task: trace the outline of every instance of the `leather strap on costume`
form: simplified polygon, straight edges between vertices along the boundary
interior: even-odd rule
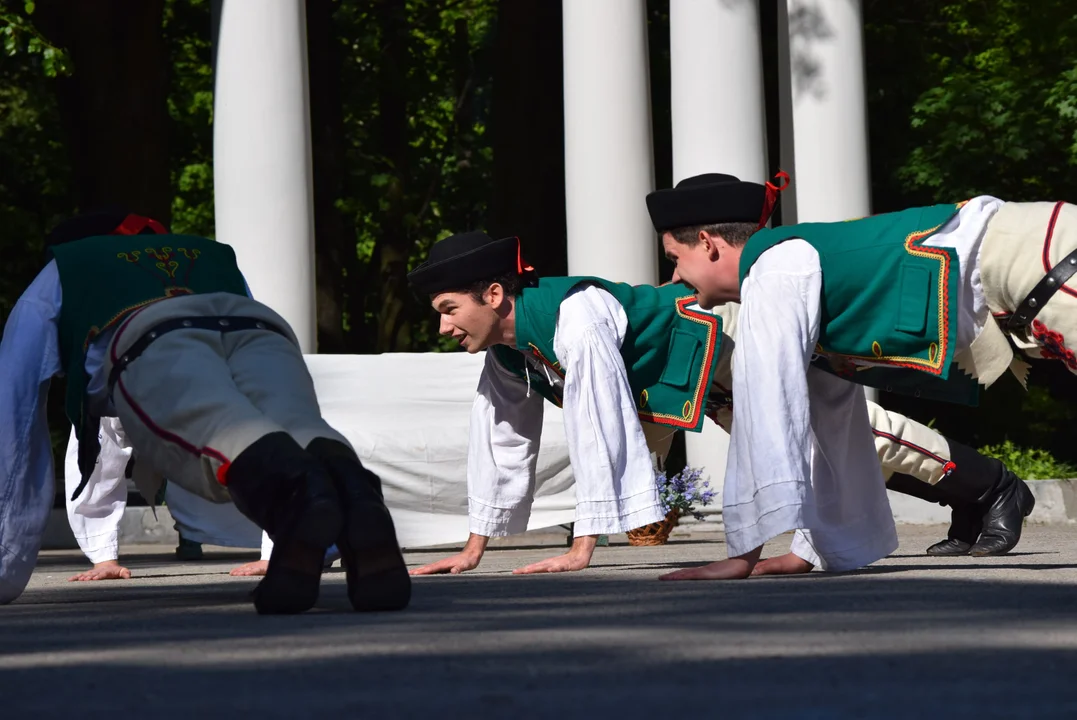
[[[239,316],[198,316],[167,320],[152,327],[127,349],[114,365],[108,377],[108,391],[110,396],[122,372],[136,359],[157,339],[167,333],[181,329],[198,329],[218,331],[224,333],[245,330],[268,330],[290,339],[288,333],[271,323],[249,317]]]
[[[1009,333],[1021,332],[1025,330],[1048,301],[1077,271],[1077,250],[1074,250],[1048,271],[1045,275],[1020,304],[1015,311],[1005,322],[1004,329]],[[1045,242],[1045,248],[1050,241],[1062,203],[1057,203],[1049,225]],[[1044,263],[1048,262],[1045,250]]]
[[[783,184],[777,185],[769,181],[765,182],[765,196],[763,208],[757,229],[762,229],[769,220],[777,204],[778,194],[788,188],[791,182],[789,174],[780,170],[773,179],[778,180],[784,180]]]

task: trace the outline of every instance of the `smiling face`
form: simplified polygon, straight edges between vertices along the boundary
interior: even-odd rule
[[[486,349],[502,340],[501,326],[504,320],[504,307],[508,300],[501,285],[493,282],[483,293],[481,301],[469,291],[456,291],[439,293],[432,298],[432,306],[440,315],[439,334],[454,337],[468,353],[476,353]]]
[[[739,300],[739,287],[738,268],[740,249],[732,247],[719,236],[700,230],[697,243],[691,244],[682,243],[670,232],[664,233],[662,239],[665,255],[675,266],[673,280],[687,284],[695,290],[698,304],[706,310],[722,303]]]

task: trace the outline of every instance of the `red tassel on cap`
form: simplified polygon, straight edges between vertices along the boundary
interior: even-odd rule
[[[773,212],[777,202],[778,194],[786,189],[791,182],[789,174],[784,171],[779,170],[773,179],[778,180],[784,180],[783,185],[776,185],[768,180],[765,184],[766,194],[764,202],[763,209],[757,229],[762,229],[769,220]]]
[[[131,214],[126,217],[121,224],[114,229],[112,234],[119,235],[136,235],[142,232],[145,228],[149,227],[157,234],[168,234],[168,230],[163,225],[157,221],[147,217]]]
[[[525,266],[522,260],[521,242],[517,236],[517,271],[520,276],[525,272],[531,272],[535,269],[530,266]]]

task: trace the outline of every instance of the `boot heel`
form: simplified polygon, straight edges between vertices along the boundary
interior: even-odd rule
[[[1022,479],[1019,491],[1021,497],[1019,501],[1023,517],[1028,517],[1034,510],[1036,503],[1036,499],[1031,490]]]
[[[319,596],[322,568],[325,552],[342,530],[344,521],[339,501],[335,496],[319,496],[310,499],[306,508],[301,512],[292,529],[275,543],[265,577],[255,589],[253,596],[254,605],[259,614],[295,614],[307,611],[315,605]]]
[[[369,499],[365,501],[352,496],[345,529],[338,541],[347,575],[349,598],[354,609],[361,612],[402,610],[410,603],[411,581],[397,541],[391,516],[380,500]]]

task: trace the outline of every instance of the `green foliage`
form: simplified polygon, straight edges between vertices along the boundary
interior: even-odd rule
[[[31,0],[21,1],[22,13],[12,7],[18,5],[14,0],[4,0],[0,5],[0,35],[5,53],[10,57],[20,53],[26,53],[39,59],[41,69],[47,77],[54,77],[67,74],[72,70],[70,58],[64,50],[52,44],[35,28],[30,19],[35,9],[35,3]]]
[[[452,3],[423,0],[407,0],[404,30],[398,37],[384,37],[376,6],[359,3],[341,3],[334,16],[335,34],[343,57],[342,78],[345,143],[343,189],[336,205],[355,234],[356,255],[359,265],[347,282],[348,306],[356,311],[347,318],[353,346],[374,351],[370,338],[383,318],[380,299],[384,283],[380,242],[399,233],[403,236],[408,270],[419,264],[433,242],[459,230],[481,227],[492,188],[492,151],[487,133],[492,72],[488,57],[496,15],[495,0],[468,0]],[[431,313],[425,301],[405,292],[406,316],[412,320],[409,342],[396,349],[428,350],[445,349],[431,324]],[[403,152],[396,153],[382,123],[385,76],[397,80],[395,101],[404,103]],[[387,48],[403,62],[403,67],[387,67]]]
[[[916,144],[897,173],[909,191],[924,190],[938,201],[950,201],[980,194],[993,194],[1009,200],[1042,200],[1061,196],[1077,182],[1077,23],[1077,7],[1069,0],[1038,0],[1033,13],[1025,0],[948,0],[933,7],[925,77],[928,84],[912,107],[911,124]]]
[[[0,54],[0,258],[0,319],[6,318],[17,297],[40,269],[42,258],[42,241],[45,229],[55,223],[70,207],[70,169],[66,162],[66,154],[55,96],[50,85],[53,81],[42,73],[36,56],[23,52]]]
[[[1022,447],[1015,444],[1008,439],[999,444],[985,446],[979,449],[982,454],[1001,460],[1009,469],[1020,477],[1027,480],[1058,479],[1067,479],[1077,477],[1077,465],[1059,461],[1050,453],[1044,449]]]
[[[1008,200],[1073,200],[1073,189],[1077,184],[1077,6],[1069,0],[1038,0],[1033,4],[1019,0],[864,0],[865,35],[874,211],[883,212],[921,204],[959,200],[986,193]],[[1044,446],[1058,458],[1077,460],[1070,429],[1077,418],[1077,381],[1048,363],[1036,362],[1027,393],[1009,377],[983,393],[979,409],[886,397],[886,406],[920,419],[937,417],[941,431],[970,445],[1000,444],[1007,438],[1021,446]]]
[[[209,28],[210,3],[206,0],[168,0],[165,5],[164,31],[171,57],[168,108],[173,124],[170,148],[172,185],[174,193],[172,204],[172,228],[174,232],[214,237],[214,212],[212,146],[213,99],[212,50]]]

